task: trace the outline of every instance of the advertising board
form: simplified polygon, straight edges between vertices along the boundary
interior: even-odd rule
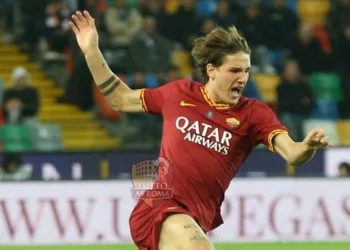
[[[0,244],[73,244],[108,243],[124,243],[131,242],[128,224],[129,216],[136,202],[131,195],[132,183],[128,181],[97,181],[69,182],[62,181],[58,182],[42,182],[0,183]],[[215,242],[243,242],[288,241],[308,241],[312,240],[329,241],[346,240],[350,239],[350,196],[349,181],[344,179],[337,180],[317,179],[238,179],[234,181],[226,193],[226,198],[222,207],[222,212],[225,223],[208,235]]]

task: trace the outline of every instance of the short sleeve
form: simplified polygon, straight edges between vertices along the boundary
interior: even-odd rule
[[[150,113],[157,114],[161,114],[163,108],[166,101],[171,95],[171,94],[175,92],[177,87],[177,82],[170,82],[156,88],[152,88],[144,89],[141,91],[140,98],[142,106],[145,112]]]
[[[257,102],[254,106],[251,119],[253,123],[253,127],[255,139],[259,144],[262,143],[266,145],[269,149],[274,152],[274,147],[273,149],[272,141],[273,137],[279,134],[284,133],[288,133],[287,128],[281,124],[274,112],[265,104],[261,102]]]

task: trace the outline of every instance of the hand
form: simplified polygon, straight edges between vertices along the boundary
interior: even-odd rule
[[[82,14],[80,11],[77,11],[76,14],[72,15],[72,20],[69,24],[76,36],[77,41],[80,48],[85,55],[86,55],[88,51],[93,50],[98,48],[98,35],[97,30],[95,25],[95,21],[90,15],[88,11],[84,11]]]
[[[327,137],[322,129],[312,129],[307,135],[303,142],[304,143],[306,144],[308,148],[312,150],[316,150],[330,146],[330,147],[334,146],[333,144],[328,141],[328,135]]]

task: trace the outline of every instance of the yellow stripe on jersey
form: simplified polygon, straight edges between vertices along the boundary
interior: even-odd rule
[[[270,133],[268,137],[268,141],[269,149],[270,151],[275,152],[274,149],[272,142],[273,137],[279,134],[285,133],[289,133],[285,130],[281,129],[276,129],[271,132]]]
[[[226,109],[230,108],[230,105],[222,104],[215,104],[211,99],[208,94],[206,89],[204,88],[206,87],[201,87],[201,91],[204,98],[209,105],[214,107],[218,109]]]
[[[145,89],[142,89],[140,95],[140,99],[142,107],[145,112],[149,112],[148,111],[145,101],[144,97],[144,93]]]

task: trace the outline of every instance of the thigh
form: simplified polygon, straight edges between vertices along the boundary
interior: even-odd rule
[[[213,250],[215,249],[213,245],[208,238],[204,232],[192,217],[188,215],[184,214],[173,214],[168,217],[164,221],[161,228],[159,244],[159,250]]]

